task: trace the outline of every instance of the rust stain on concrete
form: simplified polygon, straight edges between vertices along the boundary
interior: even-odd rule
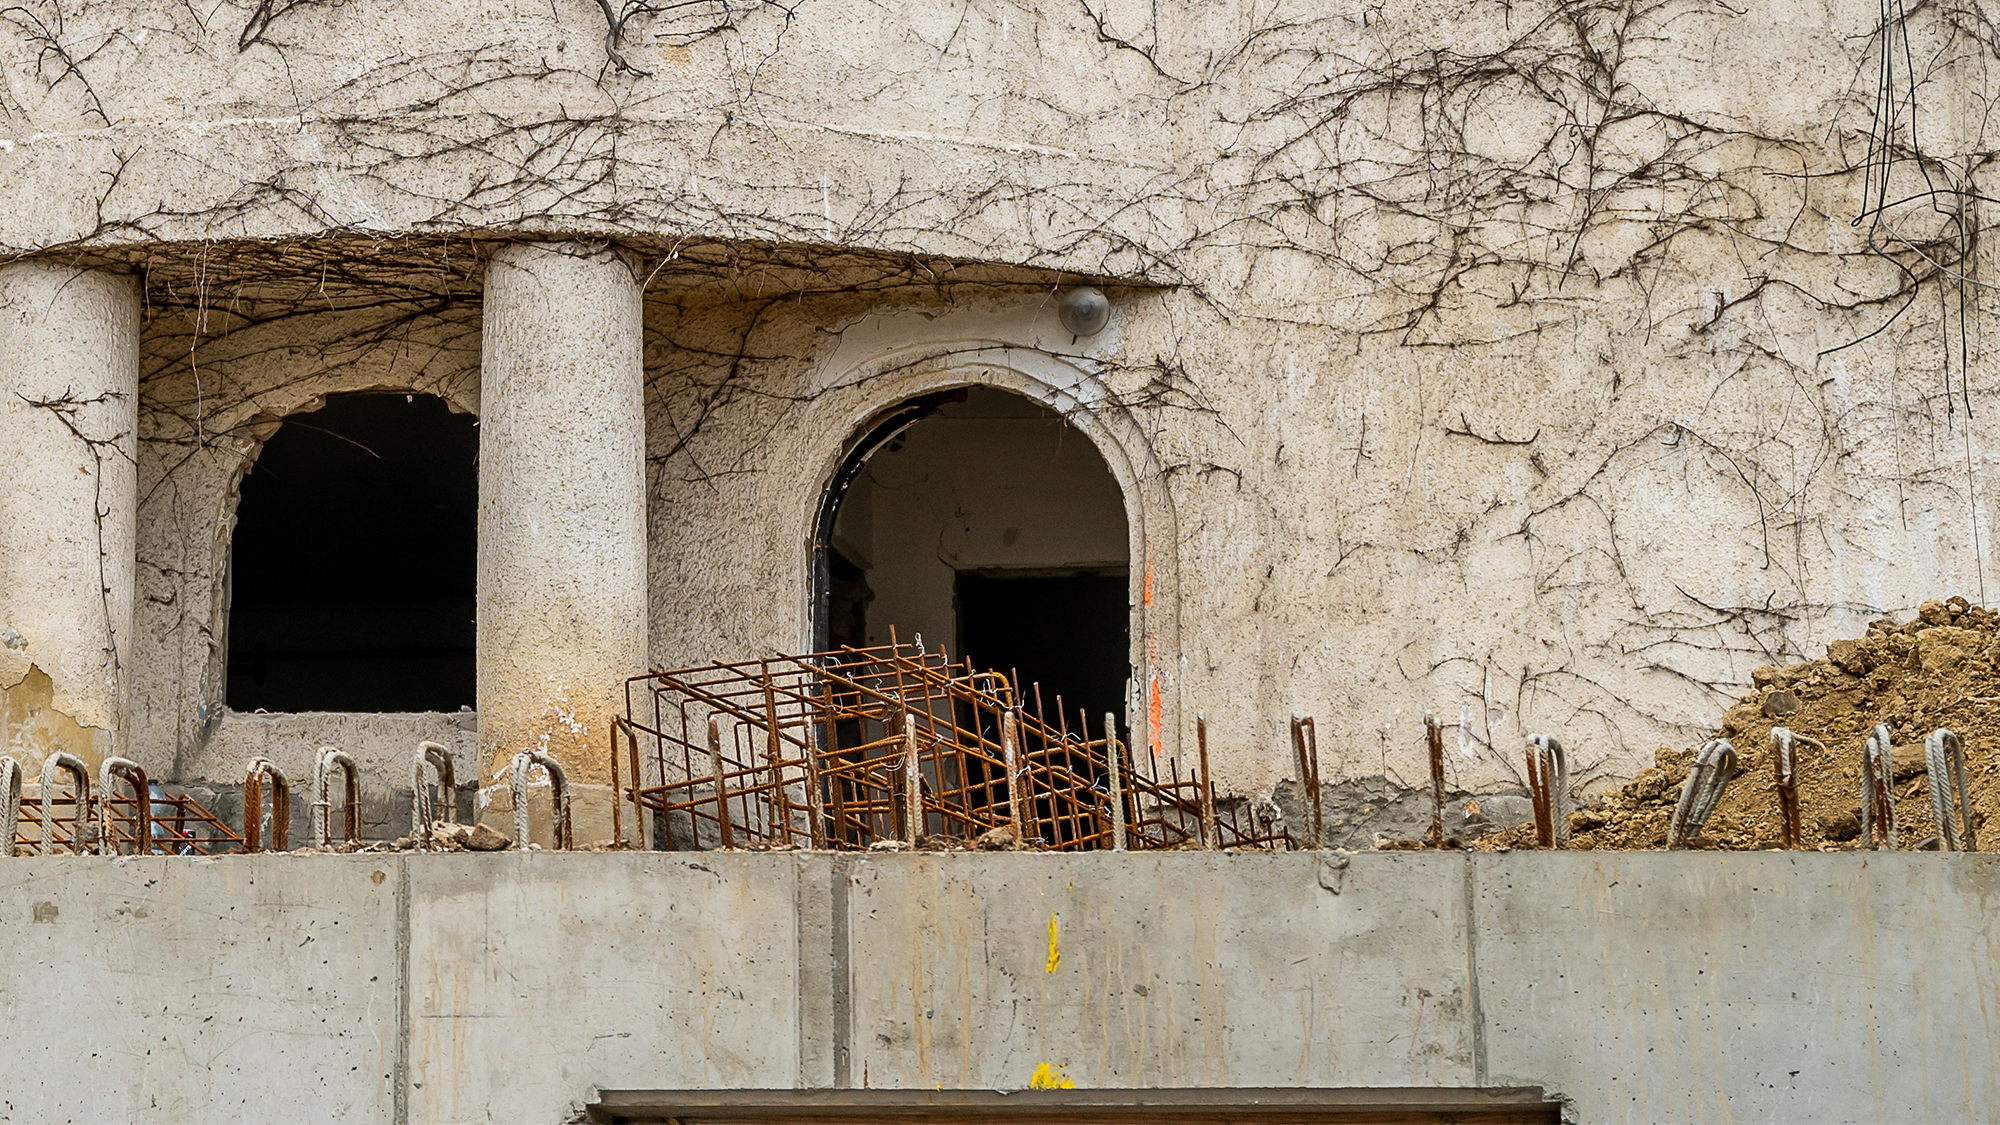
[[[85,726],[55,707],[53,680],[36,665],[31,665],[22,679],[13,685],[0,686],[0,750],[20,763],[25,773],[33,775],[48,755],[60,751],[76,755],[95,769],[100,763],[95,746],[97,728]]]

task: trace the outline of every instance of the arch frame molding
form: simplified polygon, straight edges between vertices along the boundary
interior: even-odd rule
[[[1180,755],[1181,665],[1177,516],[1165,477],[1142,428],[1099,378],[1090,359],[988,339],[916,340],[822,372],[801,427],[806,435],[839,435],[814,447],[810,477],[814,487],[794,507],[795,542],[803,544],[800,591],[801,648],[814,648],[824,607],[817,573],[832,512],[832,495],[846,469],[890,437],[879,430],[899,407],[925,396],[979,385],[1011,392],[1053,410],[1093,443],[1120,490],[1125,506],[1128,545],[1129,665],[1133,672],[1127,719],[1157,755]]]

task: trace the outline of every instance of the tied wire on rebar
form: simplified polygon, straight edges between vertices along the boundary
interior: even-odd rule
[[[1666,845],[1670,849],[1682,848],[1690,840],[1699,835],[1737,769],[1737,756],[1732,744],[1727,739],[1716,739],[1707,743],[1701,748],[1685,781],[1669,823]]]
[[[1536,734],[1528,738],[1527,769],[1538,844],[1545,848],[1566,848],[1569,838],[1570,795],[1569,774],[1565,751],[1560,741],[1554,735]]]
[[[1861,774],[1861,835],[1864,846],[1870,849],[1886,848],[1894,851],[1898,845],[1893,782],[1893,753],[1890,730],[1886,724],[1877,724],[1867,739],[1864,749]]]
[[[1966,778],[1963,744],[1958,735],[1949,729],[1938,729],[1929,736],[1925,746],[1929,789],[1942,849],[1949,851],[1977,851],[1976,827],[1973,821],[1971,797]]]
[[[627,681],[627,713],[612,741],[623,801],[635,815],[644,846],[674,849],[729,847],[861,848],[919,843],[970,843],[998,828],[1011,827],[1019,846],[1059,850],[1201,847],[1292,848],[1299,845],[1270,819],[1216,798],[1203,754],[1191,770],[1172,757],[1135,752],[1107,715],[1094,727],[1088,714],[998,671],[984,671],[913,644],[893,644],[653,672]],[[1198,724],[1197,742],[1206,747],[1206,720]]]

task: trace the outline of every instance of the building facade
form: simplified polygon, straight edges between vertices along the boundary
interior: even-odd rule
[[[1124,658],[1096,671],[1136,738],[1184,756],[1201,712],[1224,788],[1248,796],[1290,777],[1289,717],[1316,717],[1326,780],[1420,784],[1423,714],[1452,726],[1451,785],[1472,793],[1517,787],[1525,733],[1563,734],[1586,787],[1624,777],[1708,728],[1756,665],[1806,656],[1877,615],[1956,592],[1983,602],[1990,530],[1981,260],[1988,45],[1974,4],[1891,15],[1870,4],[1203,5],[1184,11],[1117,2],[876,6],[826,0],[414,9],[365,3],[227,3],[210,13],[132,0],[34,0],[0,20],[0,350],[10,483],[0,501],[0,658],[9,751],[114,750],[177,782],[227,784],[256,752],[299,770],[317,745],[343,744],[390,776],[418,738],[453,746],[463,775],[491,779],[520,748],[549,748],[593,785],[623,678],[643,670],[919,633],[964,650],[971,582],[1037,576],[1123,587],[1110,621],[1073,630]],[[331,545],[248,528],[259,465],[366,393],[477,420],[476,491]],[[926,466],[875,462],[828,520],[836,479],[881,418],[941,394]],[[344,471],[305,450],[258,504],[291,529]],[[312,661],[374,659],[377,681],[440,684],[416,703],[277,688],[342,680]],[[1063,326],[1062,298],[1085,285],[1109,295],[1109,324],[1086,336]],[[989,581],[977,604],[1001,622],[1055,604]],[[840,560],[816,587],[814,552],[836,538]],[[470,440],[416,427],[399,449]]]

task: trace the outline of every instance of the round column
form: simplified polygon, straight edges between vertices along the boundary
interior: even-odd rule
[[[646,669],[648,609],[641,288],[631,266],[609,248],[571,243],[515,244],[495,254],[486,271],[480,393],[480,486],[477,612],[477,695],[482,759],[481,819],[510,830],[512,805],[504,769],[522,749],[541,749],[560,759],[573,783],[577,841],[610,836],[609,731],[612,718],[623,713],[623,680]],[[547,833],[546,816],[536,809],[537,841]]]
[[[139,298],[137,281],[130,275],[31,261],[0,266],[0,457],[6,462],[0,489],[0,727],[9,727],[6,740],[39,755],[63,748],[95,762],[113,751],[157,766],[128,745],[135,566]],[[39,764],[23,761],[32,777]]]

